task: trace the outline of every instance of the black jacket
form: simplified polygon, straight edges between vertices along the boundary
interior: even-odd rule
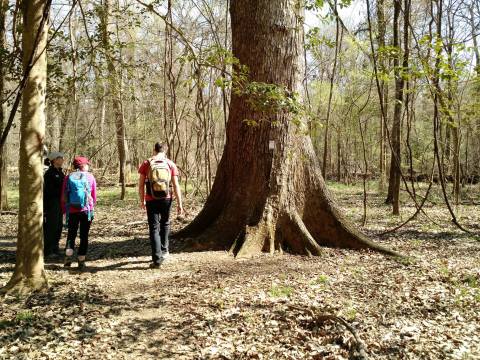
[[[52,204],[52,202],[60,202],[61,195],[63,183],[65,176],[62,169],[58,169],[53,166],[50,166],[44,175],[44,206],[47,205]]]

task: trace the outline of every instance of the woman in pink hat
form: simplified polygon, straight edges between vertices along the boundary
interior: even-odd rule
[[[65,267],[71,267],[77,233],[80,227],[80,245],[78,251],[78,266],[79,270],[84,270],[86,266],[85,261],[88,248],[88,237],[91,224],[94,214],[94,206],[96,203],[96,181],[94,176],[88,171],[90,163],[86,157],[78,156],[73,159],[73,166],[75,170],[64,179],[62,190],[62,208],[66,216],[68,231],[66,247]]]

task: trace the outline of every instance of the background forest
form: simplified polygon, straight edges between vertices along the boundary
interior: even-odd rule
[[[479,3],[473,0],[423,1],[332,1],[307,1],[305,19],[305,100],[302,106],[308,119],[310,133],[326,179],[350,183],[364,179],[375,180],[380,191],[388,191],[387,201],[392,202],[395,188],[409,186],[409,194],[415,194],[415,180],[440,184],[439,175],[446,180],[448,197],[457,204],[462,198],[473,200],[474,195],[459,191],[480,180],[479,157],[480,59],[478,41],[480,22]],[[232,65],[235,61],[230,52],[228,1],[164,1],[116,0],[84,1],[53,1],[48,57],[47,130],[45,144],[48,149],[66,152],[68,156],[83,154],[92,158],[97,175],[109,184],[129,184],[140,161],[151,153],[151,143],[159,139],[169,146],[169,155],[179,166],[185,190],[206,197],[210,190],[225,140],[225,126],[228,114]],[[18,2],[2,0],[1,96],[3,107],[0,128],[5,126],[21,72],[20,36],[22,25]],[[6,189],[8,167],[15,183],[19,132],[15,122],[2,151],[2,192]],[[402,180],[398,181],[397,161],[391,161],[392,151],[401,165]],[[440,167],[434,165],[435,151],[438,151]],[[272,90],[269,95],[273,100],[276,95]],[[4,197],[1,206],[8,207]]]

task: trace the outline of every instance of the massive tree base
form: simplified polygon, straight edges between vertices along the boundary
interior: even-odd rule
[[[270,183],[255,185],[255,179],[251,180],[250,189],[268,189],[268,193],[262,196],[261,192],[245,191],[240,184],[248,182],[248,178],[238,182],[238,177],[230,177],[226,159],[222,159],[214,186],[205,206],[194,221],[173,237],[184,240],[183,251],[228,250],[239,258],[252,256],[264,252],[272,253],[285,251],[290,253],[314,256],[322,254],[322,246],[358,249],[369,249],[393,256],[402,256],[396,252],[374,243],[345,219],[328,190],[320,173],[319,166],[311,146],[310,139],[304,136],[292,136],[290,143],[296,151],[289,152],[288,160],[282,156],[278,156],[278,168],[272,163]],[[228,190],[236,187],[240,190],[237,192]]]

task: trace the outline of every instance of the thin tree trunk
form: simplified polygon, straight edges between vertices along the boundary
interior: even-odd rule
[[[454,201],[457,206],[460,202],[460,160],[459,162],[460,154],[460,144],[459,133],[460,121],[458,121],[453,129],[453,158],[453,189]]]
[[[20,130],[19,169],[19,196],[18,235],[15,270],[9,282],[3,290],[25,292],[42,288],[47,284],[44,271],[43,248],[43,165],[42,160],[45,129],[45,100],[47,69],[46,49],[48,28],[47,23],[48,15],[51,2],[43,0],[31,0],[23,3],[23,32],[22,41],[24,69],[31,68],[23,95]],[[31,53],[35,54],[32,60]]]
[[[467,179],[468,179],[470,174],[469,171],[470,171],[469,166],[469,147],[470,131],[468,131],[466,132],[465,151],[465,158],[464,173],[462,177],[461,178],[462,186],[465,186],[466,184]]]
[[[330,150],[330,143],[331,145],[329,130],[329,123],[331,115],[331,109],[333,94],[333,89],[336,71],[338,58],[338,54],[341,46],[340,31],[340,25],[338,15],[336,17],[336,25],[335,46],[334,63],[333,61],[332,72],[330,78],[330,82],[329,95],[327,109],[325,125],[324,142],[323,157],[322,166],[322,174],[325,179],[327,179],[327,165],[331,151]],[[334,4],[334,8],[335,14],[337,9],[337,1],[335,0]]]
[[[368,164],[366,150],[366,146],[365,142],[364,133],[366,133],[367,127],[367,122],[365,122],[365,131],[362,127],[360,113],[358,116],[358,122],[362,145],[363,158],[364,166],[364,175],[362,180],[363,186],[363,207],[362,226],[365,226],[367,217],[367,188],[366,183],[367,185]]]
[[[164,54],[163,71],[163,130],[167,147],[169,149],[171,148],[170,139],[170,125],[173,121],[171,114],[169,100],[171,94],[166,90],[170,90],[170,86],[169,79],[170,69],[168,69],[172,66],[171,39],[172,33],[169,25],[166,20],[165,25]],[[166,17],[170,23],[171,21],[171,10],[172,4],[171,0],[167,0],[167,12]]]
[[[408,153],[410,170],[410,175],[412,187],[412,193],[415,198],[415,188],[413,178],[413,161],[412,150],[410,142],[411,128],[411,121],[412,115],[409,107],[410,99],[410,71],[409,67],[410,45],[410,39],[409,28],[410,22],[411,0],[404,0],[403,11],[404,15],[403,28],[403,52],[402,75],[401,75],[404,82],[402,91],[404,92],[404,109],[406,116],[407,130],[406,141],[406,145]],[[399,186],[400,184],[400,173],[399,175]]]
[[[445,182],[445,178],[441,162],[441,158],[439,146],[439,133],[441,126],[440,107],[446,108],[446,106],[442,100],[442,89],[440,85],[440,75],[442,51],[443,47],[441,46],[442,26],[442,20],[443,0],[437,0],[436,3],[437,7],[436,26],[436,38],[432,37],[433,47],[435,50],[435,62],[432,82],[435,90],[433,96],[434,103],[433,122],[434,150],[434,154],[437,160],[438,174],[444,200],[449,212],[452,217],[452,222],[463,231],[468,232],[458,221],[448,198],[447,190]],[[433,0],[431,1],[432,15],[432,20],[434,19],[433,6]]]
[[[101,22],[102,44],[106,54],[106,58],[108,75],[109,86],[115,121],[117,149],[119,162],[119,182],[121,186],[121,197],[122,201],[125,197],[126,185],[127,147],[126,140],[126,128],[121,100],[121,81],[113,60],[110,47],[110,34],[111,30],[110,19],[110,13],[112,6],[112,0],[104,0],[104,5],[102,11]]]
[[[67,141],[66,140],[66,131],[68,126],[70,116],[71,106],[72,104],[70,99],[67,101],[63,115],[60,120],[59,137],[59,146],[58,148],[60,152],[64,152],[66,148]]]
[[[412,194],[416,199],[415,180],[415,173],[413,163],[414,159],[413,152],[410,139],[411,139],[412,128],[415,116],[414,115],[415,107],[414,109],[415,99],[409,95],[410,89],[410,83],[408,80],[405,87],[406,93],[405,107],[406,113],[407,132],[406,137],[406,148],[407,146],[410,174],[410,178],[412,189]],[[415,87],[415,84],[412,86]]]
[[[105,153],[104,149],[105,137],[105,130],[106,108],[106,93],[105,80],[101,79],[99,74],[97,74],[97,82],[99,82],[97,90],[98,95],[100,103],[99,130],[99,145],[97,145],[101,148],[99,151],[99,159],[97,163],[100,168],[107,166],[105,162]]]
[[[0,211],[8,209],[8,201],[7,190],[8,184],[7,159],[7,142],[0,149]],[[6,124],[6,104],[4,99],[5,87],[5,76],[7,71],[6,67],[6,61],[0,56],[0,134],[2,134]],[[0,55],[6,46],[6,17],[8,6],[8,0],[0,0]]]
[[[393,120],[392,129],[392,153],[390,165],[389,190],[389,193],[392,197],[393,215],[399,215],[399,201],[401,161],[401,120],[403,104],[403,95],[404,81],[401,73],[400,64],[400,59],[402,58],[400,42],[399,19],[400,21],[401,0],[394,0],[393,38],[393,45],[397,52],[394,61],[395,87],[395,99]]]
[[[453,80],[450,76],[447,80],[447,107],[446,111],[448,120],[446,124],[446,130],[448,130],[448,136],[451,132],[453,147],[453,160],[451,165],[450,162],[450,135],[446,141],[445,149],[446,147],[445,155],[448,166],[445,172],[448,176],[450,168],[453,170],[453,195],[455,204],[459,205],[460,185],[460,166],[459,162],[460,144],[459,134],[460,122],[460,114],[457,115],[458,121],[456,121],[453,115],[454,109],[453,110],[454,93],[458,86],[454,85]],[[449,64],[451,70],[454,70],[455,65],[453,61],[453,46],[455,34],[455,14],[452,14],[451,18],[449,13],[447,17],[448,23],[448,42],[446,48],[448,64]]]
[[[228,116],[228,102],[226,88],[225,86],[222,86],[222,105],[224,124],[224,128],[226,129],[227,122]],[[224,48],[227,49],[228,47],[228,33],[229,35],[228,26],[229,25],[228,20],[229,18],[228,13],[230,5],[230,0],[227,0],[226,3],[225,26],[225,31]],[[224,61],[222,68],[222,76],[227,79],[226,69],[226,65]]]
[[[73,103],[74,109],[73,113],[74,135],[74,144],[73,151],[74,155],[77,151],[78,145],[78,140],[80,136],[78,133],[78,124],[80,105],[80,101],[77,94],[77,52],[76,47],[75,26],[74,11],[69,16],[69,36],[71,52],[70,57],[71,57],[72,71],[73,74],[72,79],[72,84],[71,86]]]
[[[51,110],[47,112],[49,112],[49,118],[52,125],[51,126],[51,130],[50,134],[51,140],[50,139],[51,148],[52,150],[57,151],[58,151],[60,144],[59,146],[60,140],[60,118],[59,114],[58,107],[51,106],[47,106],[47,110]]]
[[[341,180],[341,134],[339,129],[337,129],[337,152],[337,160],[336,158],[337,166],[337,181],[340,182]]]
[[[451,124],[447,122],[444,127],[445,129],[444,131],[445,137],[442,160],[443,160],[444,171],[447,176],[450,172],[450,168],[451,148],[451,132],[452,124]]]
[[[476,65],[475,67],[477,75],[480,76],[480,50],[477,38],[478,34],[478,33],[475,26],[475,17],[473,5],[473,1],[472,3],[469,7],[470,21],[471,30],[473,45],[474,54],[475,54]]]
[[[383,191],[385,184],[386,153],[384,120],[383,118],[384,114],[380,114],[379,121],[379,148],[380,152],[379,157],[379,190]],[[378,43],[379,48],[385,48],[386,40],[386,31],[385,8],[384,0],[378,0],[377,3]],[[389,85],[382,79],[380,82],[381,94],[382,100],[385,108],[388,101],[388,93],[386,88]],[[383,58],[379,60],[379,70],[384,73],[386,69],[386,63]]]

